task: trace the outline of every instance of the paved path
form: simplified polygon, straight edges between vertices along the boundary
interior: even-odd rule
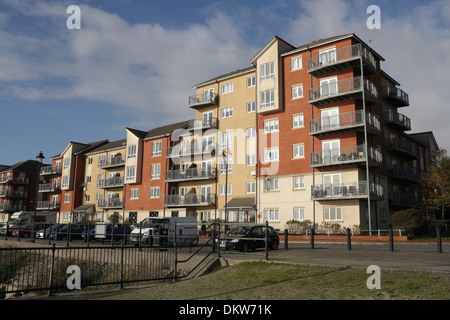
[[[348,250],[346,244],[326,243],[315,242],[314,249],[311,249],[309,243],[290,243],[288,250],[284,250],[283,244],[280,244],[280,249],[275,251],[269,251],[269,261],[313,265],[349,266],[366,268],[371,265],[376,265],[382,268],[421,271],[446,272],[450,272],[450,243],[443,243],[443,253],[437,253],[437,245],[433,243],[427,244],[404,244],[402,243],[394,244],[394,251],[390,251],[389,243],[372,243],[358,244],[352,243],[352,250]],[[258,255],[225,254],[224,257],[234,260],[240,260],[255,259],[264,260],[264,251],[257,251]]]

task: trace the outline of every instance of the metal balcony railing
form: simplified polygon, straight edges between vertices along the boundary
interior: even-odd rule
[[[324,83],[317,87],[311,88],[309,91],[309,104],[317,105],[349,99],[362,99],[362,91],[364,90],[366,102],[376,102],[379,96],[377,87],[369,80],[358,77]]]
[[[100,188],[107,188],[122,187],[124,184],[124,178],[120,176],[116,176],[107,179],[99,180],[97,186]]]
[[[368,155],[367,155],[365,150],[367,146],[363,145],[357,145],[359,146],[343,147],[344,148],[329,149],[311,153],[311,167],[318,167],[340,165],[348,164],[361,163],[366,161],[368,157],[369,165],[374,166],[381,166],[383,162],[382,152],[381,148],[377,147],[368,147]]]
[[[188,194],[183,196],[177,195],[165,195],[165,206],[204,206],[214,205],[216,202],[216,194]]]
[[[206,117],[208,118],[194,119],[189,120],[188,125],[188,130],[200,130],[213,129],[217,129],[218,127],[218,119],[214,117]]]
[[[390,112],[385,113],[384,116],[385,123],[403,131],[404,130],[411,130],[411,122],[410,118],[400,113],[398,113],[390,111]]]
[[[37,201],[37,204],[36,209],[39,210],[50,210],[59,209],[60,205],[59,202],[51,201]]]
[[[217,172],[216,168],[189,168],[184,171],[180,170],[171,170],[166,172],[166,181],[179,181],[200,180],[207,180],[216,178],[216,172]]]
[[[123,208],[124,204],[124,199],[116,198],[110,198],[112,199],[99,200],[97,203],[98,207],[101,208],[105,209],[112,208]]]
[[[357,128],[364,128],[364,118],[366,122],[367,128],[369,133],[374,133],[379,134],[381,131],[381,125],[379,117],[368,112],[366,113],[366,117],[364,117],[364,110],[359,110],[357,111],[328,116],[310,120],[310,134],[314,135],[334,132],[337,131],[350,129]]]
[[[389,85],[382,88],[383,99],[384,98],[388,100],[398,107],[409,106],[409,95],[402,90],[394,86]]]
[[[121,156],[117,156],[109,159],[105,159],[99,162],[99,168],[106,168],[113,167],[124,166],[125,165],[125,161]]]
[[[359,65],[358,61],[362,58],[363,62],[363,67],[368,71],[372,71],[376,70],[376,59],[369,49],[361,44],[356,44],[354,45],[334,50],[329,50],[321,53],[317,56],[308,59],[308,72],[315,75],[337,70],[351,66],[355,66]]]
[[[367,185],[367,181],[357,181],[359,182],[347,183],[333,184],[329,184],[311,185],[311,196],[313,200],[325,200],[346,199],[367,198],[370,192],[371,199],[375,200],[379,200],[383,198],[384,194],[384,189],[382,185],[373,183],[370,182],[369,191]]]
[[[391,178],[406,180],[416,183],[420,182],[420,177],[418,172],[416,168],[409,167],[404,165],[394,165],[396,166],[389,167],[388,170],[388,177]]]
[[[44,166],[46,167],[41,167],[40,171],[40,175],[44,175],[59,174],[62,172],[61,167],[57,166]]]
[[[409,159],[416,160],[417,160],[418,155],[418,151],[416,145],[409,141],[403,138],[388,138],[386,141],[386,147],[387,151],[399,154]]]
[[[204,92],[206,93],[189,96],[188,106],[192,108],[197,108],[204,107],[217,104],[218,96],[217,94],[210,92]]]
[[[420,198],[413,194],[408,193],[404,192],[394,192],[390,194],[389,199],[389,205],[393,206],[406,207],[420,207],[421,203],[421,202]]]
[[[30,179],[22,177],[17,177],[3,176],[1,177],[0,178],[0,183],[7,183],[24,184],[28,184]]]
[[[1,190],[0,191],[0,197],[3,198],[26,198],[27,196],[27,192],[23,191],[17,191],[5,189]]]

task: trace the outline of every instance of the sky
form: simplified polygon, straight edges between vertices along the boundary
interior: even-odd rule
[[[50,158],[60,153],[70,141],[86,143],[106,139],[112,141],[126,138],[125,127],[147,131],[156,127],[193,118],[195,112],[187,106],[189,95],[194,94],[194,85],[218,75],[249,66],[251,58],[276,35],[296,46],[327,37],[347,33],[354,33],[385,58],[381,68],[401,84],[400,88],[409,94],[410,106],[398,110],[412,119],[412,132],[433,131],[439,146],[450,151],[449,101],[450,97],[448,71],[450,67],[450,0],[421,1],[417,0],[312,0],[228,0],[224,1],[184,0],[108,0],[60,1],[0,0],[0,164],[10,165],[28,159],[34,159],[42,150],[48,164]],[[72,13],[66,10],[72,4],[80,7],[80,29],[69,29],[66,24]],[[380,8],[380,29],[369,29],[366,22],[373,14],[366,9],[372,4]]]

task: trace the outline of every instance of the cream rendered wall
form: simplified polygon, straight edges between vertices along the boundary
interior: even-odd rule
[[[138,137],[128,130],[127,131],[126,138],[127,140],[125,156],[125,177],[124,184],[134,183],[138,183],[141,181],[142,163],[143,143]],[[128,158],[128,147],[132,145],[136,145],[136,157],[132,158]],[[128,167],[135,167],[135,174],[134,179],[127,179],[126,173]]]

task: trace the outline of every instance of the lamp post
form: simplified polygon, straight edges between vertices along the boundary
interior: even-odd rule
[[[33,220],[31,238],[31,242],[34,243],[35,241],[35,231],[36,217],[37,205],[38,195],[40,172],[41,167],[42,163],[45,158],[42,152],[43,151],[41,151],[36,158],[38,159],[37,174],[37,179],[35,196],[34,207]]]

